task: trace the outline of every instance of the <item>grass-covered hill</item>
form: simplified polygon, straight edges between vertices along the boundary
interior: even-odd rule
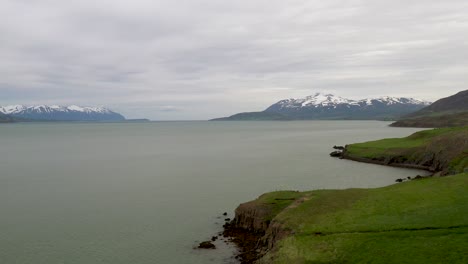
[[[266,254],[255,263],[275,263],[279,264],[304,263],[468,263],[468,188],[468,173],[448,177],[417,180],[375,189],[322,190],[307,192],[276,192],[265,194],[250,205],[272,211],[270,227],[266,230],[264,240],[268,240]]]
[[[455,175],[443,177],[427,177],[376,189],[318,190],[306,192],[283,191],[264,194],[256,200],[240,205],[236,210],[236,217],[227,229],[242,238],[242,230],[258,235],[255,243],[243,244],[244,254],[239,255],[244,263],[287,263],[468,263],[468,180],[468,127],[426,130],[418,132],[405,138],[386,139],[362,143],[347,145],[344,155],[360,161],[392,165],[407,165]]]
[[[390,126],[403,127],[445,127],[464,126],[468,126],[468,89],[446,98],[441,99],[426,107],[418,111],[408,115],[394,123]]]
[[[388,165],[425,169],[443,174],[454,174],[463,172],[468,166],[468,127],[457,127],[455,128],[443,128],[421,131],[404,138],[393,138],[355,144],[347,145],[344,154],[344,158],[360,161]]]

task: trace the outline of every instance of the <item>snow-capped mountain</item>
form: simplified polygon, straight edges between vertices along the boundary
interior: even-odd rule
[[[31,106],[19,105],[11,105],[7,106],[0,106],[0,113],[10,116],[26,120],[35,120],[66,121],[115,121],[126,120],[123,116],[106,108],[100,107],[82,107],[74,105],[68,106],[50,105],[52,106],[44,105]]]
[[[395,119],[406,114],[417,111],[430,104],[430,102],[419,100],[413,98],[397,97],[390,97],[388,96],[376,98],[370,98],[358,100],[349,99],[331,94],[316,93],[316,94],[303,98],[282,100],[272,105],[262,112],[251,112],[234,115],[230,117],[217,119],[218,120],[273,120],[268,118],[274,117],[274,120],[301,120],[326,119],[366,119],[370,120]]]
[[[348,99],[330,94],[317,93],[313,95],[298,99],[288,99],[279,101],[266,109],[265,111],[283,114],[288,116],[292,116],[296,119],[371,119],[392,118],[416,111],[430,104],[429,102],[424,101],[412,98],[396,97],[391,97],[387,96],[383,97],[357,100]]]
[[[304,97],[306,98],[294,99],[290,99],[282,100],[271,106],[266,111],[280,111],[284,109],[311,108],[336,108],[340,106],[344,106],[349,108],[354,107],[363,107],[375,105],[411,105],[426,106],[430,104],[430,102],[428,102],[412,98],[396,97],[390,97],[388,96],[376,98],[372,98],[357,100],[348,99],[338,96],[332,94],[328,94],[316,93],[315,95]]]

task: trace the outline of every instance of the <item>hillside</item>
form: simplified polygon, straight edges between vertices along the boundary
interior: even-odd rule
[[[420,131],[406,138],[386,139],[369,142],[347,145],[343,156],[361,161],[390,165],[407,165],[455,175],[448,177],[433,177],[414,180],[376,189],[322,190],[303,192],[286,191],[267,193],[255,200],[241,205],[236,210],[236,215],[233,221],[225,227],[225,235],[233,237],[233,241],[242,247],[240,257],[243,263],[319,263],[468,263],[468,229],[468,127],[463,128],[449,128]]]
[[[246,113],[241,113],[237,114],[227,117],[212,119],[212,121],[261,121],[270,120],[281,121],[292,120],[292,118],[288,117],[288,116],[276,113],[264,112],[244,112]]]
[[[443,98],[424,108],[416,112],[406,115],[403,119],[399,120],[391,125],[397,127],[443,127],[466,126],[468,125],[468,90],[465,90],[449,97]]]
[[[443,128],[421,131],[405,138],[393,138],[355,144],[347,145],[343,153],[343,158],[359,161],[387,165],[418,168],[440,173],[445,175],[464,172],[464,168],[468,168],[468,127],[460,127],[456,128]]]
[[[315,120],[393,120],[404,115],[418,110],[430,104],[424,101],[418,100],[412,98],[392,97],[369,98],[365,99],[357,100],[348,99],[330,94],[317,93],[303,98],[282,100],[270,106],[262,112],[251,112],[238,114],[223,118],[213,119],[216,120]]]

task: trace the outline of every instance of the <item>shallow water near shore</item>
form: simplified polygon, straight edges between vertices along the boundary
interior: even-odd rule
[[[110,263],[114,264],[197,263],[233,263],[231,246],[225,245],[215,250],[192,250],[198,243],[221,231],[224,220],[223,212],[228,212],[230,218],[237,204],[254,199],[264,192],[279,190],[299,190],[380,187],[395,183],[395,179],[426,173],[421,171],[367,164],[328,157],[332,146],[383,138],[406,136],[421,129],[388,127],[389,122],[369,121],[227,122],[199,122],[101,123],[25,123],[0,125],[0,231],[0,263],[32,264],[60,263],[75,264]]]

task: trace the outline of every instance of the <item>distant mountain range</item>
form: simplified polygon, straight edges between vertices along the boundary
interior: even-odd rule
[[[405,116],[400,120],[392,124],[392,126],[405,127],[443,127],[464,126],[468,126],[468,90],[465,90],[449,97],[443,98],[420,110]]]
[[[398,97],[387,97],[371,98],[359,100],[352,100],[329,94],[317,93],[313,95],[298,99],[288,99],[282,100],[272,105],[265,110],[260,112],[251,112],[236,114],[232,116],[228,117],[213,119],[217,121],[224,120],[377,120],[393,120],[404,115],[421,109],[430,104],[430,102],[410,98]]]
[[[12,105],[8,106],[0,106],[0,120],[13,121],[121,121],[125,120],[125,117],[118,113],[112,111],[106,108],[98,107],[82,107],[74,105],[68,106],[62,106],[54,105],[50,106],[46,105],[29,106],[19,105]]]

